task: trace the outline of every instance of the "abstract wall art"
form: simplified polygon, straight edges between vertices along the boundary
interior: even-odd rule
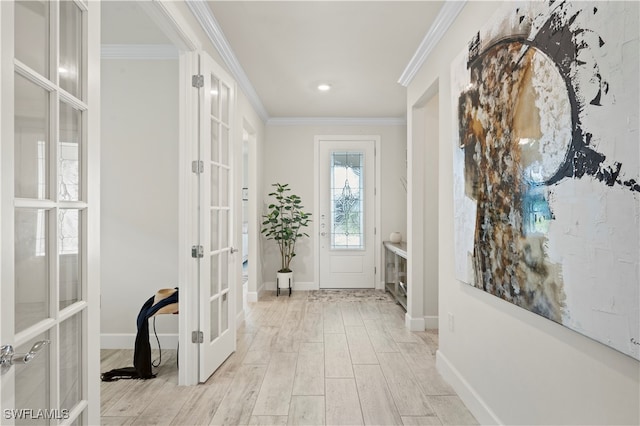
[[[456,271],[457,278],[504,300],[563,325],[640,360],[640,142],[639,127],[640,81],[639,2],[583,2],[553,1],[506,3],[492,20],[478,32],[452,66],[452,84],[454,128],[454,211]]]

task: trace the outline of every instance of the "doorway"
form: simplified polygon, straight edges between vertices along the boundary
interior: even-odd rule
[[[179,165],[176,160],[179,155],[179,71],[178,50],[136,2],[102,2],[102,48],[101,75],[102,97],[101,156],[102,172],[101,176],[102,194],[101,207],[102,259],[101,280],[102,284],[101,345],[102,349],[133,349],[137,330],[136,317],[143,303],[160,289],[179,287]],[[161,348],[176,350],[178,341],[178,315],[158,315],[155,321]],[[154,340],[153,349],[158,349]]]
[[[379,137],[359,136],[348,137],[344,136],[320,137],[316,138],[316,179],[317,203],[316,216],[318,241],[317,246],[319,271],[318,276],[319,288],[376,288],[378,250],[379,242],[377,236],[378,218],[376,170],[376,147],[379,142]]]

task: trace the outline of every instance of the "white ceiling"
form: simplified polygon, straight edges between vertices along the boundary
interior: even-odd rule
[[[406,89],[396,82],[428,32],[444,1],[208,1],[209,6],[237,59],[270,117],[324,117],[375,118],[406,117]],[[319,82],[327,82],[333,86],[329,92],[319,92],[316,88]]]
[[[232,52],[248,78],[243,84],[248,93],[252,87],[257,95],[258,112],[270,118],[406,118],[406,89],[397,81],[423,40],[445,1],[277,1],[206,1]],[[138,1],[102,1],[102,44],[107,45],[169,45],[170,41],[145,12],[145,5]],[[328,92],[319,92],[316,87],[320,82],[328,82],[333,88]],[[252,102],[256,105],[256,99],[249,93]]]

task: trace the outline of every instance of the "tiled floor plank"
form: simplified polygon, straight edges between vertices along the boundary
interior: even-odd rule
[[[273,353],[253,411],[253,416],[268,415],[272,415],[279,416],[288,415],[295,373],[297,357],[297,353]]]
[[[379,365],[353,365],[358,393],[362,410],[365,425],[401,425],[402,421],[394,403],[392,395],[388,388],[386,381]]]

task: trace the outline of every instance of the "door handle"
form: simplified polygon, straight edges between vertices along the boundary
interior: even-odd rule
[[[46,345],[50,344],[50,340],[42,340],[35,343],[29,352],[25,354],[16,354],[12,345],[3,345],[0,350],[0,366],[7,368],[15,364],[27,364],[35,358]]]
[[[232,247],[230,249],[230,253],[232,254],[237,252],[240,250]]]

